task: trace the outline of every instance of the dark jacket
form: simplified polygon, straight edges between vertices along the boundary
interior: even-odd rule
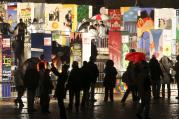
[[[31,69],[27,69],[25,73],[24,80],[24,84],[27,89],[36,90],[37,87],[39,83],[39,75],[38,71],[34,68],[29,68]]]
[[[104,86],[107,87],[115,87],[116,81],[116,79],[117,71],[115,67],[113,67],[109,66],[105,68],[104,71],[105,75],[104,80]]]
[[[88,77],[90,80],[90,82],[95,83],[97,80],[98,74],[99,76],[99,71],[97,65],[90,61],[90,63],[89,61],[87,65],[88,71]]]
[[[174,68],[172,68],[176,71],[175,78],[178,83],[179,81],[179,62],[176,62]]]
[[[78,91],[76,90],[81,90],[82,86],[81,77],[80,69],[78,68],[73,68],[70,73],[69,75],[68,82],[68,86],[69,90],[73,90]]]
[[[81,74],[82,88],[83,89],[89,89],[90,87],[90,80],[88,74],[88,70],[87,66],[83,66],[80,70]]]
[[[151,79],[155,81],[160,80],[160,76],[163,76],[162,69],[161,71],[160,65],[157,59],[156,58],[152,58],[149,62],[150,73],[151,75]]]

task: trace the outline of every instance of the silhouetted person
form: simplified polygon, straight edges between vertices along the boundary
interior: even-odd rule
[[[24,23],[22,19],[20,19],[20,21],[16,26],[14,30],[17,30],[18,34],[17,35],[17,41],[20,45],[20,48],[19,46],[21,53],[22,57],[24,53],[24,48],[25,34],[27,34],[27,27],[25,23]]]
[[[28,66],[28,67],[25,73],[24,80],[24,84],[27,89],[27,98],[28,108],[28,112],[31,113],[35,111],[34,106],[34,99],[36,91],[37,85],[38,87],[39,79],[39,74],[36,68],[36,66]]]
[[[173,69],[176,71],[175,78],[177,85],[178,90],[178,94],[176,98],[177,99],[179,99],[179,56],[178,54],[176,58],[177,62],[175,64]]]
[[[9,33],[13,34],[13,33],[10,29],[10,24],[9,23],[5,23],[2,17],[0,17],[0,34],[4,35],[3,36],[3,37],[7,37],[9,34]]]
[[[46,69],[48,67],[48,63],[45,59],[45,58],[44,54],[41,54],[40,56],[40,60],[37,65],[37,69],[39,72],[40,67],[39,69],[40,66],[38,65],[43,64],[44,65],[44,69]]]
[[[161,82],[160,76],[164,77],[163,76],[163,75],[162,71],[160,67],[160,65],[158,61],[155,56],[156,55],[153,55],[149,62],[150,71],[152,82],[152,89],[153,97],[156,99],[160,98],[160,91],[161,83],[160,80]]]
[[[22,67],[19,67],[15,69],[14,74],[14,80],[17,92],[17,97],[14,102],[15,102],[16,106],[18,102],[19,104],[19,108],[25,107],[24,106],[22,99],[21,99],[23,95],[25,90],[24,86],[24,82],[23,77]]]
[[[122,98],[121,103],[125,103],[126,100],[130,92],[132,92],[132,96],[133,102],[137,101],[136,85],[135,80],[136,80],[135,73],[135,64],[132,63],[134,62],[129,62],[127,69],[127,73],[128,77],[127,75],[128,78],[125,82],[127,86],[127,88],[126,92],[125,92],[123,97]]]
[[[90,80],[88,74],[87,61],[85,61],[84,60],[83,65],[81,68],[81,74],[82,78],[81,76],[82,80],[82,88],[83,94],[81,104],[81,109],[85,109],[88,104],[89,98],[89,94],[90,84]]]
[[[50,70],[48,69],[46,69],[44,73],[44,79],[42,80],[42,84],[40,88],[40,101],[41,111],[44,113],[49,113],[50,112],[49,109],[50,98],[49,94],[53,93],[52,92],[53,86],[50,75]]]
[[[114,66],[114,62],[111,60],[107,60],[105,69],[104,70],[105,75],[104,80],[105,91],[105,95],[104,100],[105,102],[108,101],[108,94],[110,91],[110,99],[112,103],[113,101],[113,89],[115,88],[116,80],[117,71],[115,67]]]
[[[139,97],[141,101],[139,104],[138,110],[136,115],[138,118],[139,119],[143,119],[142,116],[144,113],[144,119],[151,119],[149,118],[150,104],[151,93],[150,84],[149,68],[149,67],[148,63],[145,61],[141,61],[141,62],[136,65],[138,65],[137,68],[138,66],[137,70],[138,74],[137,72],[137,84],[139,95]]]
[[[91,56],[95,58],[95,60],[98,54],[97,47],[96,46],[95,39],[92,39],[91,42]]]
[[[68,78],[68,70],[69,66],[67,65],[63,65],[62,67],[62,71],[60,74],[58,71],[54,66],[55,65],[51,64],[52,68],[53,69],[51,69],[53,73],[57,76],[58,76],[57,84],[56,87],[54,97],[57,97],[58,101],[58,104],[60,112],[60,119],[67,119],[66,111],[64,103],[64,99],[66,95],[66,89],[65,84]]]
[[[72,111],[73,107],[73,100],[75,96],[75,108],[77,113],[79,110],[80,97],[81,83],[81,75],[80,70],[78,66],[78,62],[77,61],[73,61],[72,68],[71,72],[70,72],[68,80],[69,96],[69,102],[70,100],[69,105],[69,111]]]
[[[88,74],[90,81],[90,89],[91,87],[90,94],[90,100],[92,101],[96,101],[95,97],[94,96],[95,86],[97,79],[99,75],[99,71],[97,65],[94,63],[96,59],[94,58],[96,57],[92,57],[91,55],[90,60],[87,65],[88,71],[89,74]]]

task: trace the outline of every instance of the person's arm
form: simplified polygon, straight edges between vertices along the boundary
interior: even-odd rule
[[[60,74],[56,68],[55,67],[53,63],[50,65],[52,66],[51,71],[57,76],[61,75]]]

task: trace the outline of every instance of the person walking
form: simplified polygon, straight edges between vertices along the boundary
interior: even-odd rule
[[[178,94],[176,98],[177,99],[179,99],[179,55],[177,55],[176,60],[176,62],[173,68],[175,70],[176,74],[175,73],[175,78],[177,85],[178,90]]]
[[[154,99],[156,99],[160,98],[160,93],[161,81],[160,83],[161,79],[160,77],[163,77],[163,74],[159,63],[155,56],[156,55],[153,55],[149,62],[150,73],[152,81],[152,91]]]
[[[97,65],[94,63],[96,59],[94,58],[96,57],[92,57],[91,55],[90,60],[87,65],[89,80],[90,78],[90,100],[94,102],[96,101],[94,94],[95,92],[95,86],[97,79],[99,75],[99,71]]]
[[[72,69],[69,75],[68,81],[67,85],[69,90],[69,106],[68,108],[70,112],[72,111],[73,107],[73,100],[75,96],[75,106],[76,112],[79,112],[80,96],[80,91],[82,86],[81,85],[81,77],[80,70],[78,66],[78,62],[77,61],[73,61],[72,65]]]
[[[50,113],[49,109],[50,97],[49,95],[52,93],[53,86],[50,75],[50,71],[49,69],[45,69],[44,74],[44,79],[42,79],[42,85],[40,87],[40,104],[42,113]]]
[[[24,85],[26,89],[27,87],[27,95],[28,111],[30,113],[34,113],[32,112],[36,111],[34,107],[34,101],[36,90],[38,86],[39,82],[39,73],[36,68],[36,64],[34,67],[32,64],[32,67],[30,62],[25,73],[24,80]]]
[[[89,94],[90,84],[90,80],[88,75],[87,62],[88,61],[83,61],[83,65],[80,70],[81,70],[82,82],[82,88],[83,94],[81,104],[81,108],[82,110],[85,109],[88,104],[89,98]]]
[[[108,94],[110,91],[110,101],[113,102],[113,89],[115,88],[116,80],[117,71],[115,67],[114,68],[114,64],[113,60],[107,60],[105,69],[104,70],[105,75],[104,80],[105,94],[104,101],[107,102],[108,100]]]
[[[121,103],[123,103],[124,104],[130,92],[132,92],[132,96],[133,102],[136,102],[137,100],[137,91],[135,90],[137,90],[136,86],[137,88],[136,84],[135,79],[136,81],[135,64],[133,62],[129,62],[126,72],[127,73],[122,75],[126,75],[127,78],[126,79],[122,79],[125,84],[127,85],[127,89],[122,98]]]
[[[67,119],[67,116],[65,107],[64,103],[64,99],[66,95],[66,89],[65,84],[68,78],[68,70],[69,66],[65,64],[62,66],[62,71],[60,74],[58,71],[55,67],[53,63],[50,65],[52,66],[51,70],[57,77],[58,75],[57,83],[55,91],[54,97],[57,97],[59,109],[60,111],[60,119]]]
[[[19,103],[19,108],[23,108],[24,106],[22,99],[21,99],[23,95],[25,90],[24,85],[23,77],[22,66],[17,68],[16,68],[14,72],[14,80],[17,92],[17,97],[14,101],[16,105]]]
[[[138,63],[137,66],[138,67],[137,70],[138,74],[137,72],[137,84],[139,96],[140,100],[136,116],[139,118],[137,119],[143,119],[142,116],[143,115],[144,115],[144,119],[150,119],[149,115],[150,109],[151,92],[150,86],[151,82],[150,84],[150,77],[149,72],[150,74],[149,65],[146,61],[142,61]]]

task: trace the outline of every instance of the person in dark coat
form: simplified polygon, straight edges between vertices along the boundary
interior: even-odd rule
[[[64,103],[64,99],[66,95],[66,89],[65,84],[68,78],[68,70],[69,66],[65,64],[62,66],[62,71],[60,74],[58,71],[54,66],[53,62],[51,65],[52,67],[52,69],[51,69],[53,73],[57,76],[58,76],[57,84],[56,87],[54,97],[57,97],[58,101],[58,104],[60,112],[60,119],[67,119],[66,111]]]
[[[35,94],[37,87],[39,83],[39,74],[36,68],[36,66],[28,66],[28,67],[25,73],[24,80],[24,85],[26,89],[27,87],[27,96],[28,108],[28,112],[31,113],[35,111],[34,106],[34,102]]]
[[[40,87],[40,101],[41,111],[44,113],[50,113],[49,108],[50,98],[49,94],[51,94],[53,87],[53,86],[50,75],[50,70],[48,69],[46,69],[44,73],[44,79],[42,79],[42,85]]]
[[[90,100],[92,101],[96,101],[95,97],[94,96],[95,86],[97,79],[99,75],[99,71],[97,65],[94,63],[96,59],[94,59],[96,58],[92,56],[91,55],[90,60],[87,65],[88,73],[88,77],[90,80],[90,89],[91,87],[90,94]]]
[[[68,84],[69,94],[69,111],[71,112],[73,108],[73,100],[75,96],[75,106],[76,112],[79,112],[80,94],[81,86],[81,75],[80,70],[78,66],[78,62],[77,61],[73,61],[72,65],[72,69],[69,75],[68,81],[67,86]]]
[[[177,61],[174,66],[173,69],[176,71],[175,78],[177,84],[178,92],[178,97],[177,95],[176,99],[179,99],[179,55],[177,55],[176,59]]]
[[[135,69],[135,64],[133,62],[129,62],[127,69],[127,78],[128,76],[127,80],[124,81],[125,84],[126,82],[127,87],[128,87],[125,93],[124,92],[124,96],[122,98],[121,103],[123,103],[124,104],[130,92],[132,92],[132,96],[133,102],[137,101],[136,85],[135,81],[136,79],[135,74],[136,76]]]
[[[80,70],[81,70],[82,82],[82,88],[83,94],[81,104],[81,109],[83,109],[89,104],[87,104],[89,100],[89,94],[90,84],[90,80],[88,76],[87,61],[85,61],[84,60],[83,65]]]
[[[162,71],[160,67],[160,65],[158,61],[155,56],[156,55],[153,55],[149,62],[150,71],[152,82],[152,89],[153,97],[156,99],[160,98],[160,90],[161,84],[160,80],[161,80],[160,76],[164,77],[163,76],[163,75]]]
[[[139,119],[143,119],[142,116],[143,115],[144,115],[144,119],[150,119],[149,115],[150,109],[151,92],[150,85],[151,84],[150,79],[150,72],[149,65],[146,61],[142,61],[137,64],[137,67],[139,68],[136,68],[138,73],[137,74],[137,85],[138,89],[139,97],[141,101],[142,102],[139,102],[138,110],[136,115],[138,118]]]
[[[105,75],[104,80],[105,91],[105,95],[104,100],[105,102],[108,101],[108,93],[110,90],[110,99],[112,103],[113,101],[113,89],[115,88],[116,80],[117,71],[115,67],[114,66],[114,62],[112,60],[108,60],[106,63],[106,66],[104,70]]]

